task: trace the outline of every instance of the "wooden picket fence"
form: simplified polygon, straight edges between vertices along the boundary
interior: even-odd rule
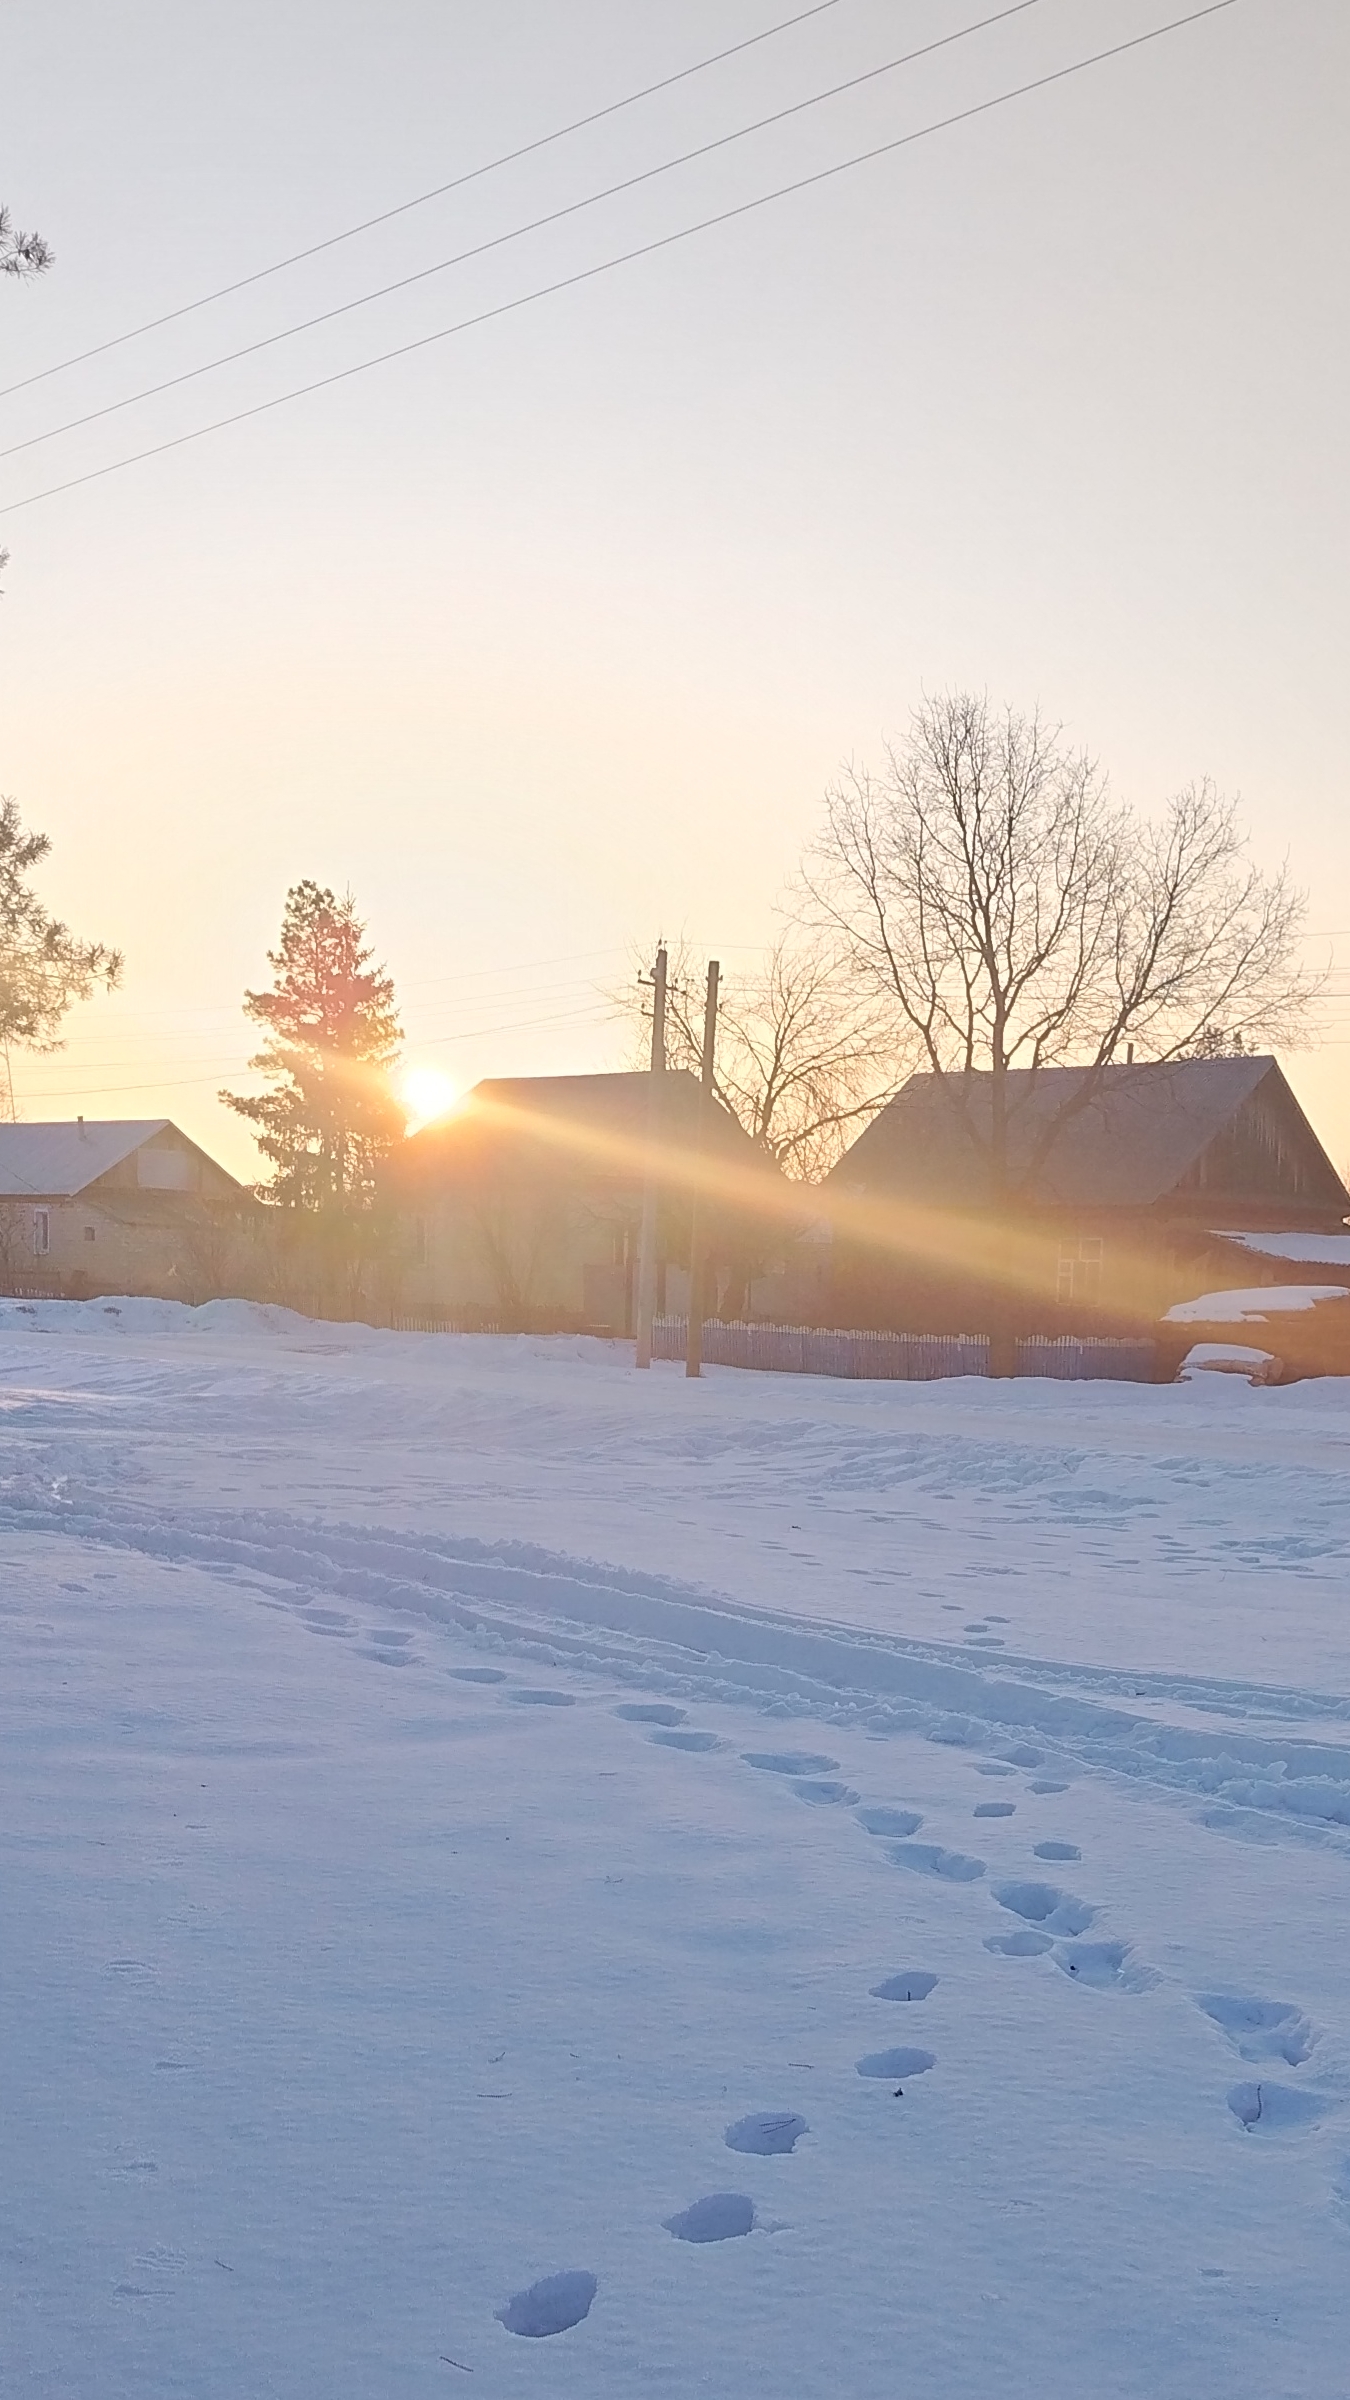
[[[990,1343],[987,1336],[910,1334],[859,1330],[839,1330],[705,1320],[701,1350],[705,1363],[762,1371],[867,1379],[918,1381],[960,1376],[988,1376]],[[1152,1381],[1155,1370],[1155,1344],[1147,1339],[1032,1337],[1017,1344],[1017,1375],[1064,1380]],[[653,1357],[677,1361],[685,1356],[687,1329],[684,1317],[658,1317],[653,1326]]]

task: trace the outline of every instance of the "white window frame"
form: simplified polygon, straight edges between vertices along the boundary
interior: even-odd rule
[[[1059,1306],[1090,1305],[1100,1301],[1103,1268],[1104,1246],[1102,1237],[1078,1237],[1059,1240],[1056,1285],[1056,1299]]]
[[[33,1244],[34,1254],[39,1257],[47,1257],[50,1253],[50,1210],[45,1208],[36,1208],[33,1213]]]

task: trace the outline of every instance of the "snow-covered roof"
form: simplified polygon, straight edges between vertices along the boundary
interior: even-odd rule
[[[1183,1362],[1183,1369],[1202,1367],[1223,1368],[1229,1366],[1244,1368],[1272,1363],[1272,1353],[1253,1347],[1227,1343],[1201,1343],[1192,1346]]]
[[[1293,1263],[1342,1268],[1350,1273],[1350,1233],[1322,1233],[1306,1231],[1274,1232],[1216,1230],[1216,1237],[1264,1258],[1278,1259]]]
[[[168,1119],[137,1121],[71,1122],[0,1124],[0,1196],[73,1197],[134,1152],[152,1137],[171,1128]]]
[[[1166,1312],[1165,1322],[1182,1325],[1193,1323],[1259,1323],[1271,1315],[1304,1312],[1325,1301],[1347,1301],[1345,1286],[1292,1285],[1210,1292],[1174,1306]]]
[[[1178,1372],[1178,1380],[1187,1381],[1198,1371],[1240,1374],[1255,1383],[1267,1381],[1278,1364],[1270,1352],[1235,1344],[1199,1343],[1189,1350]]]

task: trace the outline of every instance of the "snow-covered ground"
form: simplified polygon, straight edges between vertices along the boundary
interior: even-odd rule
[[[613,2400],[643,2391],[799,2400],[987,2399],[1344,2400],[1350,2222],[1350,1385],[873,1385],[661,1367],[639,1377],[620,1345],[391,1336],[253,1309],[0,1303],[0,1794],[4,1848],[0,2110],[3,2389],[58,2400],[399,2400],[452,2390]]]

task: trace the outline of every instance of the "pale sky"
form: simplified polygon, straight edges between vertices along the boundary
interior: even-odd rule
[[[1288,859],[1311,894],[1312,958],[1337,961],[1322,1047],[1285,1064],[1339,1166],[1350,1164],[1350,830],[1343,732],[1346,661],[1350,9],[1343,0],[1241,0],[1221,14],[834,180],[306,399],[0,519],[12,557],[0,610],[0,785],[56,843],[42,890],[78,930],[126,949],[124,991],[77,1011],[64,1054],[14,1063],[23,1115],[170,1116],[240,1173],[254,1171],[247,1133],[214,1099],[253,1046],[239,1008],[299,877],[352,889],[400,991],[411,1059],[457,1079],[623,1064],[626,1041],[596,996],[658,927],[735,963],[751,957],[840,760],[874,756],[926,687],[967,684],[1057,717],[1142,808],[1201,773],[1241,796],[1261,859]],[[446,180],[793,13],[794,0],[492,0],[11,1],[4,11],[0,197],[58,253],[42,283],[0,289],[0,381],[7,385]],[[1040,0],[1005,24],[480,260],[0,464],[2,505],[517,296],[1167,21],[1186,0]],[[841,0],[780,39],[231,299],[2,401],[4,448],[531,219],[989,13],[996,0]]]

